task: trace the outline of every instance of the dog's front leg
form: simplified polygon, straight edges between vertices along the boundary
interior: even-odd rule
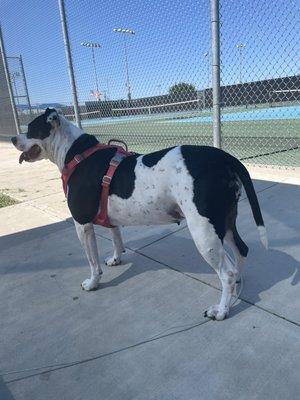
[[[86,253],[89,263],[91,270],[91,277],[83,281],[81,285],[82,289],[89,291],[97,288],[102,274],[102,272],[99,261],[96,239],[93,224],[89,223],[82,225],[74,221],[78,237]]]
[[[114,250],[113,256],[111,257],[106,258],[105,261],[106,265],[111,266],[117,265],[121,263],[121,254],[125,252],[125,248],[122,240],[120,228],[118,227],[113,227],[115,228],[111,228]]]

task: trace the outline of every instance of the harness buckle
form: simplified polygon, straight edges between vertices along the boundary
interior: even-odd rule
[[[118,167],[118,166],[123,159],[124,159],[125,155],[121,153],[117,152],[113,158],[111,159],[110,164],[110,165],[114,167]]]
[[[112,178],[110,176],[104,175],[102,179],[102,185],[105,186],[109,186],[111,182]]]
[[[82,155],[80,154],[78,154],[74,156],[74,159],[78,165],[83,159],[84,159]]]

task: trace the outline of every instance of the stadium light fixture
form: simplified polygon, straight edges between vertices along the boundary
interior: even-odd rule
[[[96,48],[100,48],[102,46],[98,43],[92,42],[81,42],[81,46],[89,48],[93,49],[92,50],[92,59],[94,71],[96,87],[96,97],[98,100],[99,102],[100,98],[100,93],[99,88],[97,71],[96,66],[94,49]]]
[[[128,92],[128,100],[130,101],[132,97],[131,94],[131,86],[129,76],[128,57],[126,35],[135,35],[135,31],[131,30],[132,29],[118,28],[114,28],[112,32],[124,34],[124,45],[125,59],[126,79],[126,85]]]
[[[246,45],[242,43],[240,43],[235,46],[238,48],[239,52],[239,67],[240,77],[239,82],[241,85],[242,81],[242,75],[243,59],[243,49],[244,49]]]

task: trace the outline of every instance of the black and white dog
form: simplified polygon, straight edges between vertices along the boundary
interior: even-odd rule
[[[211,147],[186,145],[166,149],[145,155],[133,154],[124,159],[117,169],[111,183],[108,202],[108,215],[111,222],[115,227],[111,229],[113,238],[114,252],[112,257],[106,260],[107,265],[118,265],[121,261],[121,255],[124,249],[119,226],[162,224],[178,222],[185,218],[192,237],[201,255],[217,273],[222,285],[222,294],[220,303],[209,308],[205,314],[213,319],[222,320],[228,315],[233,292],[249,249],[239,236],[236,228],[237,206],[242,184],[246,191],[259,232],[262,243],[267,247],[267,238],[263,220],[255,191],[249,174],[241,162],[224,151]],[[97,288],[102,272],[99,261],[94,230],[92,221],[98,212],[102,178],[105,174],[116,149],[108,148],[95,153],[80,163],[69,180],[68,205],[73,218],[78,236],[86,253],[91,269],[91,277],[82,283],[82,288],[88,291]],[[24,161],[32,162],[43,159],[48,159],[57,165],[60,171],[77,154],[96,144],[97,140],[94,136],[85,134],[53,109],[47,109],[45,113],[39,116],[28,125],[28,132],[11,139],[17,149],[21,151],[20,162]],[[224,249],[224,243],[230,246],[234,255],[234,263]]]

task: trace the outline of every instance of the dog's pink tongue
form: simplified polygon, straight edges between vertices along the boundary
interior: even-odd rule
[[[19,162],[20,164],[24,161],[28,161],[29,158],[27,153],[26,152],[22,152],[19,158]]]

